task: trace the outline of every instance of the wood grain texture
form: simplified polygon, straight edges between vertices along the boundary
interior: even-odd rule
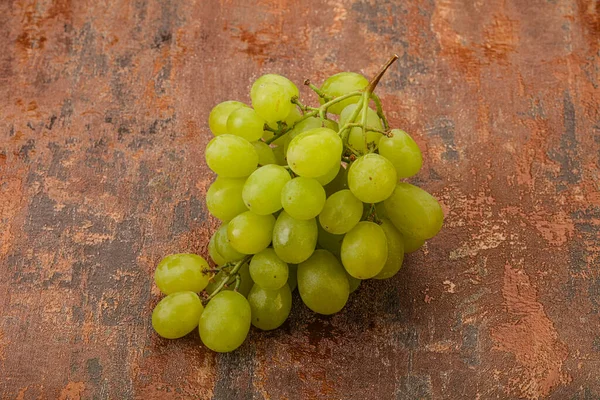
[[[325,1],[141,0],[5,0],[0,2],[0,393],[1,399],[392,399],[599,399],[600,395],[600,4],[599,0],[329,0]],[[176,341],[161,340],[151,331],[150,312],[160,297],[152,282],[152,272],[160,257],[171,252],[206,252],[206,242],[216,223],[207,214],[203,198],[212,177],[203,160],[203,149],[210,137],[205,121],[213,104],[228,99],[248,100],[249,85],[263,72],[283,73],[299,84],[305,77],[317,82],[342,69],[371,75],[394,51],[401,56],[378,89],[393,125],[411,131],[424,153],[425,165],[414,181],[440,198],[447,216],[444,230],[422,250],[409,256],[401,272],[389,281],[364,283],[342,312],[328,319],[313,315],[296,298],[291,318],[281,329],[267,334],[253,330],[243,348],[231,354],[217,355],[205,350],[195,335]]]

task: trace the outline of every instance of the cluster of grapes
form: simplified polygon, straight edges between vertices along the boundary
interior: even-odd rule
[[[300,102],[298,89],[287,77],[271,74],[261,76],[251,87],[252,108],[240,102],[228,101],[219,104],[210,112],[209,127],[215,137],[207,145],[205,155],[207,164],[218,176],[206,194],[207,210],[222,222],[208,243],[208,252],[216,267],[212,267],[199,255],[177,254],[166,257],[157,267],[154,280],[166,296],[155,308],[152,318],[154,329],[165,338],[178,338],[198,327],[202,343],[216,352],[230,352],[243,344],[251,325],[263,330],[272,330],[283,324],[291,310],[292,292],[297,287],[302,301],[314,312],[327,315],[340,311],[364,279],[385,279],[394,276],[401,267],[405,253],[414,251],[441,229],[444,215],[436,199],[424,190],[399,180],[415,175],[423,165],[421,153],[415,141],[404,131],[390,128],[374,89],[382,75],[393,61],[394,56],[371,82],[357,73],[343,72],[329,77],[319,89],[306,80],[319,97],[321,106],[312,108]]]

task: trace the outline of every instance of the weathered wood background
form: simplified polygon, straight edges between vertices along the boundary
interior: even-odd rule
[[[0,398],[5,399],[285,399],[518,399],[600,399],[600,4],[599,0],[352,0],[302,1],[68,0],[1,0],[0,15]],[[296,297],[291,319],[275,333],[252,331],[244,347],[229,355],[216,355],[203,348],[196,334],[179,341],[160,340],[150,328],[150,312],[160,297],[151,277],[158,259],[171,252],[205,252],[206,239],[215,226],[204,207],[204,195],[212,177],[204,162],[203,149],[210,137],[206,122],[211,106],[226,99],[248,100],[249,85],[263,72],[283,73],[298,83],[308,77],[317,82],[342,69],[371,75],[394,51],[401,56],[378,87],[393,125],[411,131],[425,153],[425,166],[414,181],[439,197],[448,216],[442,233],[406,260],[403,270],[392,281],[364,283],[340,314],[327,319],[313,315]]]

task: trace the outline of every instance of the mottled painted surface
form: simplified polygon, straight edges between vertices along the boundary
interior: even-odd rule
[[[0,4],[0,391],[1,399],[261,399],[417,399],[599,399],[600,393],[600,2],[596,0],[378,0],[278,1],[88,0],[2,0]],[[176,341],[161,340],[151,331],[149,314],[160,297],[150,278],[156,262],[168,252],[202,252],[216,222],[208,218],[203,199],[212,177],[203,160],[203,149],[210,136],[205,121],[212,105],[227,98],[247,101],[250,82],[264,72],[282,72],[299,83],[307,77],[316,82],[340,70],[355,70],[371,76],[393,51],[401,55],[378,89],[393,124],[412,133],[424,151],[425,164],[415,181],[440,198],[448,217],[443,231],[422,250],[409,256],[402,271],[392,281],[364,283],[342,312],[330,318],[315,317],[296,297],[292,317],[282,328],[269,334],[252,331],[246,344],[234,354],[216,355],[205,350],[195,335]]]

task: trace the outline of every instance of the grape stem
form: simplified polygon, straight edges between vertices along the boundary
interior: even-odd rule
[[[374,91],[380,80],[383,76],[389,67],[399,58],[397,54],[393,54],[390,58],[380,69],[378,72],[369,83],[369,84],[365,90],[365,92],[371,95]]]
[[[230,278],[235,275],[239,276],[238,272],[242,265],[250,260],[251,255],[246,255],[245,257],[235,263],[229,263],[222,267],[223,271],[226,268],[233,266],[233,267],[229,272],[225,272],[226,276],[215,289],[206,299],[207,303],[211,299],[223,289],[226,285]],[[236,279],[237,281],[237,276]]]
[[[376,106],[376,109],[378,117],[379,117],[383,124],[385,131],[389,131],[390,129],[389,123],[383,111],[381,100],[375,93],[372,93],[371,96]]]
[[[382,222],[377,215],[376,210],[375,204],[373,202],[370,207],[369,212],[367,216],[367,220],[374,222],[378,224],[381,224]]]
[[[236,274],[235,277],[235,282],[234,291],[238,292],[241,282],[241,278],[240,274]]]
[[[376,128],[374,127],[368,126],[364,129],[368,132],[376,132],[380,133],[384,135],[387,135],[387,132],[381,129]],[[346,125],[350,128],[357,127],[362,127],[363,125],[359,123],[350,123]]]
[[[303,112],[303,113],[306,112],[318,110],[318,108],[312,107],[304,104],[300,102],[300,101],[297,97],[293,97],[291,101],[291,102],[299,107]]]
[[[311,82],[308,78],[304,81],[304,85],[309,86],[318,96],[326,101],[329,101],[330,99],[328,96],[317,87],[313,84]]]

